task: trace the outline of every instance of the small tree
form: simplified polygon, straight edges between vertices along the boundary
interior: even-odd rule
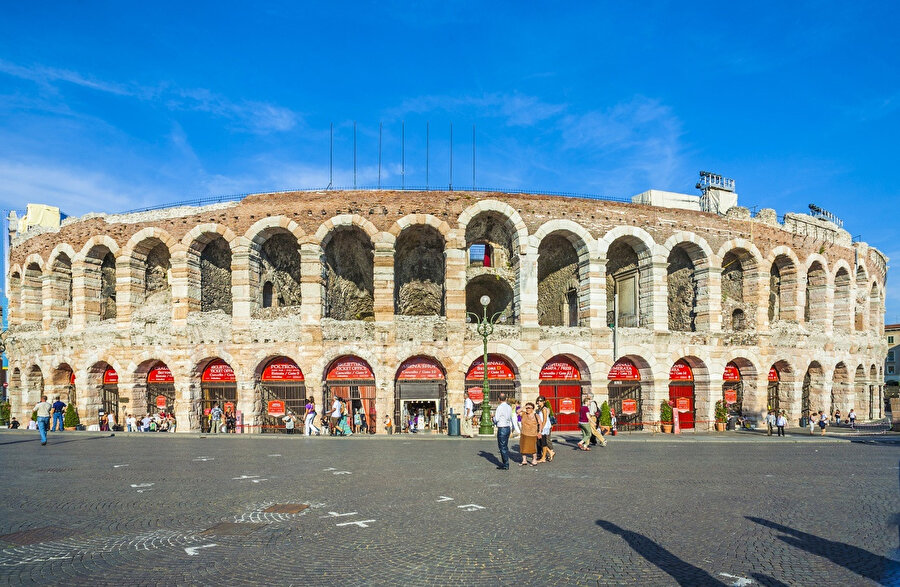
[[[10,421],[11,417],[11,404],[8,402],[0,403],[0,424],[6,424]]]
[[[73,404],[69,403],[65,409],[64,418],[64,427],[69,428],[74,428],[80,425],[80,419],[76,410]]]
[[[600,411],[600,422],[601,426],[611,427],[611,414],[610,407],[608,402],[604,401],[601,406]]]
[[[718,423],[725,423],[727,419],[727,411],[725,403],[723,400],[718,400],[715,405],[715,421]]]
[[[31,420],[36,422],[37,420],[37,411],[35,410],[34,409],[31,415]]]
[[[671,406],[665,400],[661,402],[660,409],[660,417],[662,422],[672,424],[673,422],[673,411]]]

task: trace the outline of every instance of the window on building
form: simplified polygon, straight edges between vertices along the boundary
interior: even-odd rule
[[[483,242],[479,242],[471,245],[469,249],[469,265],[475,267],[492,267],[493,253],[491,245]]]
[[[893,365],[889,365],[887,369],[887,374],[892,375],[895,373],[895,369]]]
[[[887,352],[887,361],[890,362],[894,362],[895,360],[895,352],[892,350]]]
[[[887,339],[888,344],[893,344],[894,342],[894,337],[892,336],[888,336]]]

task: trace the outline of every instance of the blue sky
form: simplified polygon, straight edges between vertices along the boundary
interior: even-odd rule
[[[900,260],[896,215],[900,178],[896,142],[900,132],[900,8],[891,2],[685,3],[384,2],[353,3],[231,2],[4,2],[0,10],[0,207],[20,209],[29,201],[56,204],[69,214],[130,209],[210,195],[325,186],[329,178],[329,123],[335,125],[335,186],[353,184],[352,127],[358,125],[358,185],[377,183],[378,124],[384,122],[382,184],[401,184],[400,122],[406,121],[406,185],[425,185],[425,124],[431,123],[429,184],[449,184],[449,124],[454,123],[454,188],[472,186],[472,124],[477,125],[477,186],[579,192],[627,197],[650,188],[693,193],[699,169],[711,170],[735,179],[742,204],[802,212],[813,202],[845,219],[846,229]],[[900,292],[889,282],[887,320],[900,323]]]

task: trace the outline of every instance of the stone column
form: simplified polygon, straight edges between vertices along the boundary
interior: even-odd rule
[[[579,315],[584,317],[584,326],[590,327],[593,332],[608,328],[606,320],[607,309],[605,264],[596,259],[590,259],[587,264],[578,270],[586,271],[587,291],[583,299],[580,294],[579,305],[586,302],[587,306],[585,313],[579,308]]]
[[[262,399],[256,392],[255,380],[240,379],[236,382],[237,394],[236,409],[242,413],[243,421],[243,433],[260,433],[264,413],[266,408],[262,404]]]
[[[192,311],[200,311],[199,301],[193,304],[190,298],[190,274],[187,249],[180,244],[174,247],[170,260],[171,268],[172,321],[173,329],[182,333],[187,323],[187,316]],[[179,432],[182,426],[179,424]]]
[[[394,310],[394,242],[375,242],[374,259],[374,313],[376,322],[393,322]]]
[[[519,255],[518,283],[517,285],[521,327],[526,328],[538,328],[539,322],[537,305],[538,295],[538,252],[536,247],[528,247],[524,254]]]
[[[177,425],[176,433],[200,432],[200,422],[197,415],[197,407],[199,404],[199,382],[194,383],[188,380],[177,377],[175,379],[175,396],[174,409]]]
[[[445,252],[445,312],[448,324],[452,323],[465,324],[466,301],[465,293],[466,279],[466,253],[464,243],[459,240],[459,235],[454,231],[448,234]]]
[[[232,337],[237,342],[247,342],[249,338],[249,330],[251,322],[251,312],[255,306],[253,292],[252,282],[254,278],[251,274],[251,256],[256,255],[258,258],[258,252],[252,251],[249,242],[241,236],[235,240],[239,243],[232,249],[231,272],[232,283],[231,288],[233,304],[232,313]]]
[[[721,332],[723,328],[722,306],[721,277],[722,272],[721,268],[710,267],[699,269],[696,274],[697,278],[701,283],[705,282],[706,286],[705,298],[702,300],[703,304],[698,310],[698,331],[700,324],[705,324],[708,330],[712,332]]]
[[[87,266],[84,261],[77,261],[72,264],[73,293],[72,308],[72,321],[73,329],[78,330],[83,329],[87,321],[87,295],[86,276]]]
[[[130,328],[133,312],[136,304],[141,301],[142,276],[138,273],[139,267],[132,267],[132,258],[120,257],[116,263],[116,324],[118,330],[127,332]]]
[[[650,273],[650,283],[645,282],[644,273],[641,273],[640,287],[642,291],[644,287],[650,287],[650,324],[640,323],[641,327],[650,328],[657,332],[668,330],[668,318],[667,277],[668,263],[664,261],[654,260],[649,269]],[[648,298],[641,294],[642,304]],[[647,315],[643,308],[641,308],[641,315]]]
[[[323,285],[322,248],[317,244],[303,242],[300,246],[301,268],[301,319],[303,324],[319,324],[323,316],[323,303],[324,289]]]

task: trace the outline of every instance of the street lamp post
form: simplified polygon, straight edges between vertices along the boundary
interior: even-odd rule
[[[477,331],[483,340],[483,397],[479,429],[479,434],[488,435],[493,434],[493,426],[490,413],[489,394],[488,367],[488,347],[487,349],[488,338],[493,332],[495,323],[502,312],[498,312],[488,319],[487,310],[490,300],[489,296],[483,295],[479,300],[483,307],[483,314],[480,318],[475,312],[467,312],[467,316],[474,320],[477,325]]]

